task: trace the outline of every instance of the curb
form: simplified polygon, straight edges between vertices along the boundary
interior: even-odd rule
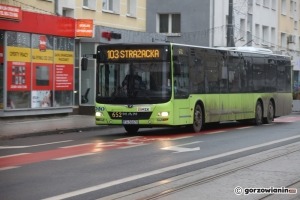
[[[70,128],[63,129],[47,130],[37,132],[23,133],[22,133],[14,135],[0,135],[0,141],[3,140],[10,140],[19,138],[23,138],[37,136],[41,136],[58,134],[62,134],[74,132],[92,131],[94,130],[105,129],[111,128],[111,126],[95,126],[93,127],[88,127]]]

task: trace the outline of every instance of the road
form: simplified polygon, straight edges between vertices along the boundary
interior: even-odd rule
[[[78,132],[56,135],[51,135],[0,141],[0,199],[67,199],[97,199],[135,188],[153,183],[159,183],[163,184],[166,180],[222,163],[285,145],[300,142],[300,115],[295,115],[279,118],[270,125],[254,126],[230,122],[208,127],[199,134],[185,132],[185,129],[158,128],[154,129],[143,129],[136,135],[127,135],[124,129],[117,127],[98,131]]]

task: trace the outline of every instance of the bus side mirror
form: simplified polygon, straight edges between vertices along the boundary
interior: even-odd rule
[[[175,76],[179,76],[181,73],[180,64],[178,63],[174,63],[174,74]]]
[[[81,60],[81,67],[82,71],[86,71],[87,70],[88,62],[88,58],[87,57],[83,57]]]

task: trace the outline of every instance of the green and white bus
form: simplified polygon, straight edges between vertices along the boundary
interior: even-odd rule
[[[214,122],[252,120],[255,124],[270,123],[277,117],[290,114],[292,109],[292,101],[291,78],[292,70],[290,58],[282,55],[276,55],[267,49],[245,48],[215,48],[169,43],[153,44],[115,44],[99,45],[95,56],[97,60],[96,81],[96,92],[95,119],[97,125],[123,125],[127,133],[135,133],[141,128],[147,127],[178,126],[189,126],[193,132],[198,132],[202,129],[204,124]]]

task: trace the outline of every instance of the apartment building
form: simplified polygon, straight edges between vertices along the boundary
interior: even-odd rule
[[[294,98],[299,100],[300,82],[300,58],[299,60],[300,52],[300,0],[233,0],[232,7],[233,13],[232,17],[233,25],[233,33],[232,37],[235,46],[250,46],[271,49],[273,52],[291,56],[294,72]],[[147,25],[146,30],[149,32],[155,32],[165,34],[169,41],[195,45],[199,45],[215,47],[222,47],[227,46],[227,32],[229,13],[229,0],[220,1],[218,0],[203,0],[205,1],[189,0],[185,1],[175,0],[170,1],[166,0],[152,0],[147,2]]]
[[[33,0],[29,1],[25,0],[0,0],[0,11],[5,12],[9,10],[19,9],[22,20],[9,21],[2,18],[0,19],[1,35],[0,52],[2,56],[1,60],[0,81],[0,116],[30,115],[74,112],[76,106],[80,113],[94,113],[94,95],[96,64],[91,57],[88,68],[85,72],[80,69],[80,61],[82,56],[94,54],[96,50],[96,46],[102,43],[121,43],[128,42],[132,43],[145,42],[160,42],[166,40],[165,36],[155,33],[146,33],[146,0]],[[30,52],[33,47],[34,36],[38,43],[45,44],[47,50],[37,51],[37,55],[28,54],[28,61],[18,62],[25,65],[24,72],[22,66],[20,72],[15,72],[15,65],[9,64],[9,54],[7,45],[11,27],[15,27],[16,21],[20,28],[13,30],[17,41],[25,37],[28,48],[24,50]],[[20,81],[17,81],[18,85],[13,84],[10,77],[17,76],[25,76],[25,86],[19,86]],[[35,19],[35,15],[41,19],[35,23],[30,25],[30,29],[23,27],[31,23],[28,21]],[[44,99],[51,99],[48,105],[42,103]],[[62,36],[66,37],[66,41],[58,42]],[[57,51],[57,46],[64,48],[61,52]],[[31,60],[34,58],[40,58],[36,63]],[[12,92],[10,87],[20,88]],[[55,58],[55,56],[64,56],[67,58]],[[6,26],[2,26],[2,23],[11,23]],[[21,42],[14,46],[23,46]],[[26,15],[34,15],[30,19]],[[47,21],[50,16],[53,21]],[[61,21],[58,23],[54,23],[55,20]],[[48,57],[47,61],[41,59]],[[63,50],[68,50],[67,55]],[[60,59],[63,63],[57,63]],[[69,30],[71,33],[64,33]],[[11,76],[6,75],[11,72]],[[23,49],[18,52],[22,53]],[[26,98],[22,98],[25,94]]]
[[[293,66],[294,72],[293,71],[294,89],[294,100],[300,100],[300,23],[300,0],[278,0],[279,12],[278,14],[279,18],[278,28],[279,38],[278,36],[279,51],[292,57]],[[300,102],[296,102],[299,104],[299,112],[300,110]]]

